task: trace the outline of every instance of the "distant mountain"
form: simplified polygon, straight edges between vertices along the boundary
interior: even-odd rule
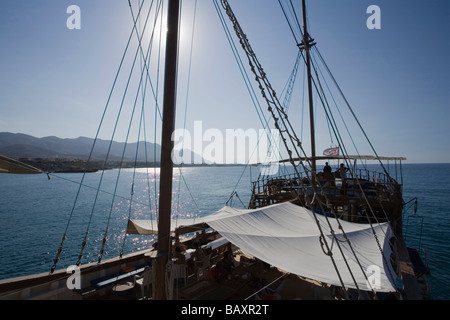
[[[52,160],[57,159],[68,159],[87,160],[94,143],[94,139],[85,137],[81,137],[74,139],[64,139],[52,136],[41,138],[37,138],[26,134],[18,133],[0,132],[0,154],[11,158],[20,159],[22,158],[33,159],[39,158]],[[161,146],[158,144],[139,142],[137,162],[159,162],[161,155]],[[91,160],[96,161],[105,160],[107,154],[110,147],[110,141],[97,139],[94,148]],[[121,161],[126,143],[112,142],[108,160],[111,161]],[[136,157],[137,143],[127,143],[123,160],[126,161],[134,161]],[[193,152],[190,159],[199,159]],[[175,152],[175,156],[179,159],[179,155]],[[147,152],[147,157],[144,153]]]
[[[36,158],[55,159],[59,158],[70,159],[79,159],[84,160],[88,159],[90,153],[95,139],[81,137],[74,139],[64,139],[52,136],[51,137],[37,138],[29,135],[18,133],[18,134],[3,132],[0,135],[0,154],[13,158]],[[158,163],[161,153],[161,148],[158,144],[139,142],[138,161],[142,162],[146,161],[145,152],[147,150],[147,160],[152,163],[155,158]],[[110,145],[110,141],[98,139],[95,144],[91,160],[104,160],[108,152]],[[113,142],[111,145],[109,160],[113,161],[122,159],[125,143]],[[136,153],[137,143],[129,143],[126,147],[124,156],[124,160],[131,161],[135,159]]]

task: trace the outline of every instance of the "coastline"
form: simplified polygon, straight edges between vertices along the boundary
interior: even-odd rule
[[[39,158],[23,159],[23,158],[18,160],[39,169],[47,173],[84,173],[82,172],[92,173],[104,170],[111,170],[121,168],[160,168],[160,163],[158,162],[113,161],[109,161],[105,165],[104,161],[95,160],[88,162],[87,160],[77,159],[47,159]],[[174,167],[234,167],[245,166],[245,164],[214,164],[203,163],[201,164],[174,164]]]

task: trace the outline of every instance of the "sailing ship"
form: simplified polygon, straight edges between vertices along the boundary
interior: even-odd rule
[[[303,299],[422,299],[426,272],[416,250],[407,247],[402,235],[402,220],[405,203],[402,194],[402,185],[390,175],[383,165],[382,160],[401,162],[403,157],[381,157],[374,150],[375,156],[349,155],[337,132],[338,146],[328,150],[322,157],[316,154],[313,90],[323,90],[314,77],[317,72],[313,65],[311,53],[316,44],[309,34],[306,19],[306,3],[302,0],[303,25],[301,38],[296,44],[299,50],[299,61],[303,60],[306,66],[310,120],[311,151],[308,155],[290,123],[289,118],[227,0],[220,0],[221,6],[228,17],[245,54],[272,119],[288,155],[288,159],[277,161],[277,165],[287,163],[291,173],[280,176],[261,176],[253,182],[251,198],[247,209],[238,209],[227,206],[216,212],[202,218],[171,221],[172,212],[173,148],[172,134],[175,130],[180,4],[180,0],[167,0],[168,27],[166,37],[166,48],[160,182],[159,216],[157,220],[128,220],[127,234],[157,235],[157,243],[148,250],[102,261],[103,246],[98,262],[82,265],[80,253],[77,265],[83,280],[56,268],[66,237],[65,233],[50,272],[0,281],[0,299],[100,299],[112,294],[117,298],[135,291],[138,285],[144,289],[140,296],[156,300],[173,299],[259,299],[268,298]],[[181,235],[190,235],[199,231],[203,237],[188,236],[184,242],[184,258],[192,263],[180,263],[171,248],[179,243]],[[344,168],[335,172],[318,170],[318,161],[338,161]],[[360,160],[380,162],[381,173],[358,169],[356,165]],[[199,240],[204,257],[194,256],[198,248],[192,249]],[[221,269],[234,256],[230,269]],[[332,118],[328,115],[329,124],[333,124]],[[40,170],[26,167],[35,173]]]

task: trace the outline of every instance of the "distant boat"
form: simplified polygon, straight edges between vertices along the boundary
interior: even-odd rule
[[[407,248],[402,233],[402,217],[404,204],[401,184],[388,174],[382,165],[382,159],[401,164],[403,157],[387,157],[373,156],[348,155],[337,134],[338,146],[327,150],[324,156],[317,156],[315,143],[313,89],[320,90],[310,53],[316,44],[309,35],[306,20],[306,3],[302,0],[303,25],[301,41],[298,46],[307,71],[310,126],[311,152],[307,155],[280,102],[227,0],[220,1],[230,20],[247,57],[256,80],[289,157],[277,164],[288,163],[291,172],[281,176],[262,176],[253,182],[252,195],[247,209],[236,209],[228,206],[203,218],[171,221],[172,185],[173,163],[171,156],[174,144],[170,137],[174,131],[177,85],[179,14],[180,7],[179,0],[168,0],[168,24],[166,49],[160,185],[159,220],[129,220],[127,234],[159,235],[155,247],[145,251],[102,261],[101,252],[98,263],[79,265],[84,280],[80,288],[68,288],[69,275],[63,270],[55,269],[65,241],[64,235],[50,273],[0,281],[0,299],[88,299],[105,298],[112,294],[114,298],[134,296],[137,286],[150,285],[151,291],[142,292],[142,296],[156,300],[171,299],[311,299],[422,299],[427,271],[415,249]],[[182,234],[200,233],[184,242],[186,263],[179,263],[172,249],[179,241]],[[344,164],[342,171],[322,173],[317,167],[317,161],[332,161]],[[356,168],[359,160],[377,162],[383,170],[377,172]],[[195,259],[196,241],[200,243],[204,257]],[[228,262],[229,252],[236,256],[227,269],[222,269]]]

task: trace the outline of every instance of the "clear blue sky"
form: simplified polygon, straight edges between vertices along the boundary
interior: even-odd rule
[[[308,5],[310,34],[317,41],[319,49],[340,85],[380,156],[406,156],[409,163],[426,162],[450,162],[450,80],[450,2],[446,0],[309,0]],[[73,138],[80,136],[94,137],[132,26],[130,11],[127,0],[2,0],[0,15],[0,132],[25,133],[39,137],[50,136]],[[208,129],[244,129],[261,127],[213,5],[210,0],[198,0],[186,128],[193,131],[193,121],[202,121],[204,131]],[[294,41],[277,0],[229,0],[242,26],[276,90],[281,92],[293,67],[297,51]],[[177,128],[183,127],[187,87],[187,68],[194,0],[183,0],[183,37],[180,49],[179,90]],[[293,125],[301,127],[301,98],[303,86],[301,69],[290,108]],[[70,15],[65,12],[69,5],[78,5],[81,10],[81,30],[69,30],[65,24]],[[366,11],[370,5],[378,5],[381,10],[381,30],[369,30],[365,24],[369,16]],[[318,152],[330,145],[327,125],[320,124],[319,115],[317,120]],[[113,116],[105,117],[105,127],[112,128]],[[116,139],[123,140],[126,125],[120,129]],[[154,123],[150,120],[147,124],[147,132],[154,132]],[[105,129],[99,137],[109,139],[111,132]],[[138,0],[132,0],[133,8],[136,16]],[[123,75],[119,84],[122,89],[126,79]],[[134,93],[130,93],[129,105],[134,98]],[[112,99],[118,106],[118,96]],[[298,8],[300,1],[293,0]],[[150,107],[147,116],[154,112]],[[308,130],[305,126],[304,138]]]

